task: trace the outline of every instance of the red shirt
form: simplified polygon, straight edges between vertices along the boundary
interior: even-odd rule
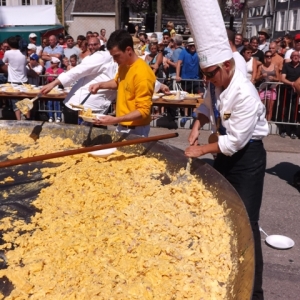
[[[61,68],[56,69],[55,73],[54,70],[52,68],[48,68],[46,71],[46,73],[50,74],[54,74],[58,75],[64,72],[65,71]],[[57,76],[55,77],[51,76],[47,76],[47,83],[49,83],[53,81],[57,78]]]

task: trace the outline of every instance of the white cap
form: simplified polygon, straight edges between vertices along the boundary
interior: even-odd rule
[[[29,38],[34,38],[38,36],[34,33],[30,33]]]
[[[206,68],[223,62],[232,58],[232,51],[230,47],[222,15],[219,7],[218,0],[181,0],[182,7],[184,11],[186,19],[191,30],[194,38],[196,49],[198,55],[201,68]]]
[[[51,57],[51,62],[54,63],[60,63],[60,60],[59,59],[55,57]]]
[[[27,47],[27,49],[34,50],[36,50],[36,45],[32,43],[29,43]]]

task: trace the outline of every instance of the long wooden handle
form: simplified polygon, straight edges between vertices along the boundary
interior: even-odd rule
[[[8,167],[18,165],[30,163],[40,161],[61,157],[73,155],[89,152],[106,149],[112,148],[116,148],[131,145],[144,143],[162,140],[177,137],[179,133],[172,133],[168,134],[141,138],[130,140],[94,146],[81,148],[72,150],[62,151],[48,154],[25,158],[11,160],[0,162],[0,168]]]

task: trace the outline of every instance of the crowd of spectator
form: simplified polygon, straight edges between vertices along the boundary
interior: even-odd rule
[[[298,97],[294,87],[294,83],[300,76],[300,65],[299,61],[300,49],[300,33],[294,36],[287,34],[276,39],[270,39],[270,35],[267,29],[262,29],[258,32],[258,36],[251,37],[249,41],[238,33],[235,36],[235,45],[237,49],[244,58],[247,65],[247,78],[257,87],[261,100],[266,104],[266,117],[268,121],[277,121],[280,123],[289,123],[294,124],[299,122],[298,101]],[[293,139],[297,137],[296,133],[297,125],[279,124],[280,136],[284,138],[288,135]],[[278,101],[278,106],[274,105]],[[284,85],[277,84],[282,82]]]
[[[257,87],[261,100],[265,103],[267,111],[266,116],[268,121],[274,121],[290,123],[295,123],[299,122],[297,97],[293,85],[296,79],[300,77],[300,66],[299,62],[300,46],[300,33],[293,36],[287,34],[283,37],[271,40],[267,29],[263,29],[258,32],[258,36],[254,36],[248,39],[237,33],[231,46],[237,51],[246,62],[248,79]],[[56,36],[42,37],[41,45],[37,45],[37,37],[35,33],[31,33],[26,41],[19,37],[12,37],[2,42],[0,49],[1,66],[8,64],[8,78],[0,77],[1,82],[7,81],[21,84],[26,82],[36,85],[52,82],[59,73],[67,71],[81,63],[83,59],[91,54],[89,42],[90,37],[97,37],[103,50],[107,41],[106,30],[101,28],[100,33],[89,31],[84,35],[79,35],[75,41],[73,36],[60,34]],[[148,35],[144,32],[140,32],[137,25],[134,36],[135,52],[149,64],[158,79],[165,82],[171,90],[180,88],[191,93],[204,93],[205,89],[195,44],[191,36],[186,41],[180,34],[176,34],[173,23],[169,22],[160,37],[155,33]],[[182,116],[181,126],[185,126],[186,117],[194,117],[193,112],[186,109],[158,109],[154,110],[158,116],[167,115],[174,117],[179,114]],[[292,139],[296,138],[296,126],[280,125],[280,134],[283,138],[288,134]],[[50,111],[49,116],[49,122],[61,122],[61,117],[58,112],[55,117]],[[280,99],[279,115],[283,116],[281,120],[275,118],[274,113],[278,107],[274,104]],[[47,106],[51,110],[59,110],[58,103],[49,101]],[[23,53],[25,60],[25,67],[20,68],[20,57]],[[20,120],[20,113],[16,111],[16,117]],[[12,67],[15,63],[19,65],[16,70]],[[15,51],[21,52],[19,56],[14,55]],[[285,83],[279,88],[278,82]],[[40,78],[42,74],[46,78]]]
[[[75,42],[73,37],[69,35],[65,35],[61,33],[56,36],[52,35],[41,38],[41,45],[37,45],[37,35],[34,33],[30,33],[27,40],[19,36],[13,36],[3,41],[0,45],[0,64],[1,70],[0,83],[4,83],[23,84],[28,83],[37,86],[43,85],[52,81],[60,74],[69,70],[79,64],[87,56],[91,54],[89,47],[88,41],[90,37],[97,37],[100,41],[102,46],[105,47],[106,40],[106,30],[101,28],[100,33],[88,31],[85,36],[80,34]],[[6,107],[11,106],[18,121],[21,119],[21,114],[15,105],[16,99],[9,100],[1,100],[1,105]],[[53,111],[48,113],[48,122],[61,122],[61,115],[58,111],[54,116]],[[59,102],[48,101],[47,108],[50,110],[60,111],[60,107]],[[30,118],[29,114],[25,117]]]

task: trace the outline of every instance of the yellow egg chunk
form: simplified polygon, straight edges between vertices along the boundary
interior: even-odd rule
[[[48,178],[49,186],[41,190],[36,200],[32,203],[39,211],[32,217],[30,223],[12,218],[1,219],[0,230],[4,231],[3,238],[7,245],[14,244],[13,248],[7,247],[6,252],[8,268],[0,271],[0,277],[5,276],[13,283],[15,288],[5,299],[106,299],[226,299],[229,278],[233,268],[231,245],[232,232],[227,221],[228,210],[222,205],[204,185],[191,175],[191,182],[178,185],[164,185],[150,174],[166,173],[166,163],[153,157],[138,156],[117,151],[107,158],[97,158],[84,154],[50,160],[59,163],[57,167],[41,169],[44,178]],[[27,149],[22,152],[11,154],[9,158],[24,157],[78,147],[69,139],[42,137],[35,143],[24,133],[10,135],[0,129],[0,151],[9,153],[9,145],[13,143],[28,144]]]

